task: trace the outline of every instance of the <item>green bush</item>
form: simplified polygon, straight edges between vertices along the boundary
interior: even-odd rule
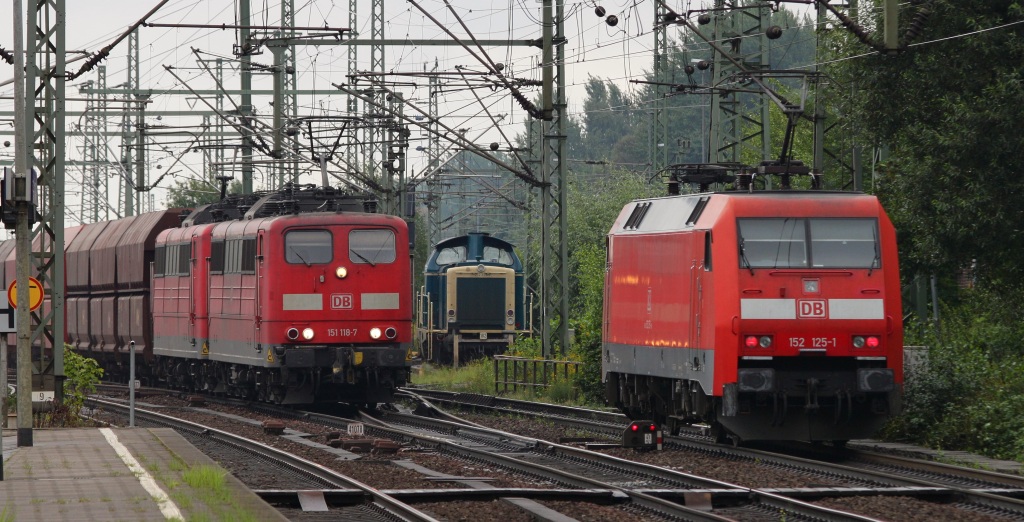
[[[87,395],[96,391],[96,385],[100,383],[104,372],[95,360],[78,354],[71,349],[70,345],[64,344],[64,371],[66,378],[64,384],[64,402],[73,412],[77,413],[83,405]]]
[[[919,339],[909,339],[907,344],[924,344],[930,346],[927,365],[921,368],[908,368],[905,374],[904,411],[886,427],[885,437],[908,441],[939,449],[968,451],[1004,459],[1024,460],[1024,363],[1021,359],[1019,339],[1024,335],[1024,326],[1012,311],[1008,312],[1002,299],[983,292],[967,292],[957,306],[943,308],[941,333],[932,330]]]

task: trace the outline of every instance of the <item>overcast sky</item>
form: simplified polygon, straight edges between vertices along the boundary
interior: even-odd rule
[[[583,86],[590,75],[611,80],[629,89],[629,79],[640,79],[651,67],[653,40],[651,27],[654,16],[653,0],[588,1],[566,3],[566,71],[570,114],[577,112],[584,98]],[[156,93],[147,110],[190,110],[199,105],[194,98],[161,93],[183,88],[182,83],[162,67],[171,65],[184,82],[196,88],[212,88],[211,76],[197,67],[193,47],[206,58],[224,58],[229,68],[225,75],[227,87],[238,88],[238,77],[230,69],[234,33],[230,30],[191,28],[141,28],[140,47],[141,86]],[[467,37],[458,20],[465,22],[476,38],[522,40],[540,38],[539,0],[450,0],[457,17],[439,0],[415,0],[417,4],[462,39]],[[67,51],[97,52],[157,4],[157,0],[67,0]],[[297,81],[300,88],[333,89],[332,84],[347,83],[347,48],[343,46],[305,46],[297,50]],[[457,65],[480,71],[479,63],[462,48],[406,45],[385,48],[386,71],[419,71],[436,66],[443,71],[454,71]],[[236,0],[171,0],[149,21],[167,24],[235,24]],[[385,2],[385,39],[450,39],[438,25],[408,1],[390,0]],[[446,93],[441,110],[451,128],[467,128],[469,137],[481,136],[480,142],[502,141],[474,95],[465,91]],[[300,0],[295,3],[296,26],[348,27],[348,3],[341,0]],[[506,65],[505,74],[539,80],[540,49],[528,47],[495,47],[486,49],[492,59]],[[493,115],[506,115],[503,124],[516,124],[507,130],[514,136],[525,116],[506,92],[477,91]],[[344,95],[299,98],[299,114],[339,114],[346,107]],[[126,40],[105,61],[108,87],[126,81]],[[253,25],[279,25],[281,9],[277,1],[252,2]],[[359,25],[354,28],[362,38],[369,38],[369,1],[360,0]],[[426,102],[426,80],[419,78],[416,86],[401,87],[405,98]],[[9,85],[0,88],[0,111],[10,111],[13,88]],[[694,9],[708,2],[697,0],[675,0],[669,4],[678,10]],[[594,12],[598,3],[619,21],[613,28]],[[268,116],[273,108],[265,96],[254,101],[257,111]],[[92,71],[68,85],[68,97],[77,95],[76,85],[96,77]],[[12,9],[0,9],[0,27],[12,28]],[[12,31],[0,31],[0,46],[13,50]],[[369,69],[369,47],[359,48],[360,70]],[[163,158],[154,153],[153,162],[171,163],[180,151],[171,151]],[[260,76],[253,81],[256,88],[270,89],[269,76]],[[0,82],[12,77],[11,67],[0,63]],[[424,158],[412,158],[410,167],[414,173],[424,167]],[[271,63],[269,51],[253,61]],[[78,71],[83,60],[69,64],[68,71]],[[158,208],[166,192],[155,191]],[[191,176],[197,173],[180,169],[179,176]],[[69,110],[82,109],[77,103],[69,103]],[[69,128],[79,117],[68,116]],[[8,159],[0,149],[0,162]],[[791,3],[791,9],[808,9]]]

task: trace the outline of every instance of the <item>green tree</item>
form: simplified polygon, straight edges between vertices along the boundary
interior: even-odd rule
[[[980,283],[1007,291],[1020,292],[1024,266],[1017,260],[1024,247],[1024,190],[1021,122],[1024,118],[1024,85],[1020,63],[1024,63],[1024,27],[1015,24],[1024,12],[1021,4],[1013,1],[935,0],[925,4],[931,11],[919,40],[928,44],[912,47],[895,56],[874,55],[843,62],[837,69],[844,79],[858,85],[855,112],[867,142],[888,146],[890,154],[883,171],[879,192],[900,232],[904,273],[952,272],[974,262]],[[841,50],[846,55],[862,54],[866,49],[857,41],[847,36]],[[902,22],[910,23],[913,11],[904,11]]]
[[[605,176],[583,175],[575,173],[570,177],[568,200],[568,217],[569,227],[567,236],[570,271],[570,327],[575,329],[575,345],[570,349],[574,357],[584,363],[576,382],[585,398],[597,402],[603,401],[603,387],[601,383],[601,354],[604,280],[606,261],[606,236],[624,206],[631,200],[663,194],[663,187],[649,184],[643,176],[619,170]]]

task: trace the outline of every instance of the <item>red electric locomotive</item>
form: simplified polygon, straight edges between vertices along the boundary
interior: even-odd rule
[[[365,404],[392,401],[394,390],[408,382],[412,327],[411,267],[408,225],[398,217],[372,213],[373,201],[327,188],[289,185],[281,191],[234,197],[192,211],[173,209],[86,225],[66,230],[66,340],[73,348],[99,360],[112,378],[127,378],[128,350],[133,342],[138,352],[137,376],[150,383],[163,382],[182,389],[213,392],[279,403],[347,402]],[[14,241],[0,243],[0,273],[14,274]]]
[[[304,199],[312,212],[279,211],[281,206],[298,204],[304,194],[290,194],[292,201],[275,195],[264,197],[247,210],[243,219],[228,219],[222,204],[199,210],[188,217],[182,228],[166,230],[157,238],[153,278],[154,368],[156,375],[173,386],[221,392],[278,403],[290,404],[335,401],[358,403],[391,402],[394,389],[406,383],[409,371],[407,356],[412,339],[411,278],[407,223],[398,217],[330,209],[322,189],[311,189]]]
[[[674,430],[684,423],[707,423],[720,440],[802,440],[839,442],[872,435],[898,407],[902,388],[902,313],[895,230],[876,198],[863,193],[787,190],[707,193],[640,200],[626,205],[608,234],[603,367],[608,399],[632,418],[655,419]]]

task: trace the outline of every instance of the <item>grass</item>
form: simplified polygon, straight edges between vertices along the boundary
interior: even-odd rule
[[[570,374],[569,379],[560,378],[548,386],[527,387],[514,392],[510,383],[508,392],[504,392],[504,384],[501,391],[496,394],[495,387],[494,362],[488,358],[471,362],[458,368],[434,366],[424,362],[419,371],[412,371],[411,382],[416,385],[448,391],[489,395],[500,395],[507,398],[567,405],[597,407],[603,407],[603,405],[594,405],[581,402],[575,380]]]
[[[196,491],[196,496],[206,504],[220,520],[229,520],[243,522],[255,521],[256,517],[238,504],[227,484],[226,480],[227,472],[218,466],[198,465],[185,470],[182,474],[183,482]],[[190,520],[207,520],[194,515]]]
[[[423,363],[421,372],[413,372],[412,377],[413,384],[466,393],[487,394],[494,394],[494,386],[493,363],[489,360],[477,360],[456,369],[451,367],[436,367],[427,363]]]

